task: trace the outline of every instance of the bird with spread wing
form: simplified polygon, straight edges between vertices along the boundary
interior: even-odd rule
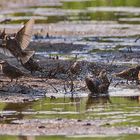
[[[26,63],[35,52],[30,50],[26,50],[26,49],[28,46],[30,42],[30,40],[32,36],[33,27],[34,23],[34,19],[30,19],[16,34],[9,36],[11,35],[5,35],[4,39],[0,38],[0,52],[5,54],[6,55],[10,56],[14,56],[24,64],[25,63]]]

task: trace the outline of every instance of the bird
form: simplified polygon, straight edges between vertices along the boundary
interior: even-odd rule
[[[89,90],[92,94],[98,94],[107,93],[110,83],[110,82],[107,76],[106,70],[102,69],[104,70],[101,70],[101,71],[97,77],[92,75],[87,75],[85,79],[86,85]]]
[[[6,35],[5,30],[4,28],[3,32],[0,32],[0,39],[4,39]]]
[[[26,63],[22,63],[21,61],[21,63],[23,67],[31,72],[31,74],[32,74],[37,71],[38,71],[42,72],[43,70],[43,68],[39,65],[40,64],[36,62],[38,61],[36,61],[31,57]]]
[[[6,76],[11,79],[11,83],[13,80],[14,79],[16,79],[16,83],[18,79],[19,78],[23,76],[25,76],[25,72],[24,74],[21,70],[14,66],[9,64],[7,61],[2,61],[4,60],[0,61],[0,66],[1,64],[2,71],[4,74]]]
[[[26,63],[30,58],[30,57],[34,55],[35,52],[34,51],[26,50],[22,50],[20,46],[19,42],[18,42],[14,39],[12,39],[9,37],[6,38],[6,43],[5,48],[9,50],[10,51],[9,55],[10,53],[14,56],[19,60],[21,60],[22,63]]]
[[[79,73],[81,69],[80,65],[77,61],[73,63],[70,68],[70,72],[73,74],[78,74]]]
[[[140,69],[140,67],[138,64],[136,67],[130,68],[122,71],[118,73],[113,74],[113,76],[122,78],[127,80],[127,85],[128,83],[128,81],[136,81],[137,84],[139,80],[139,78],[138,77]]]
[[[33,25],[34,23],[34,19],[30,19],[16,34],[9,35],[5,35],[5,38],[1,40],[0,41],[0,52],[5,54],[9,56],[14,56],[19,60],[23,62],[21,63],[26,63],[29,59],[35,52],[31,50],[25,50],[28,46],[29,45],[32,34]]]

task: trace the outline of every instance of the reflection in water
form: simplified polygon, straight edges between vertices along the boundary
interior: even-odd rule
[[[5,107],[3,108],[2,113],[2,118],[5,118],[1,120],[0,123],[10,123],[14,120],[19,120],[24,118],[23,110],[24,112],[27,108],[31,108],[29,107],[31,106],[33,102],[27,102],[23,103],[7,103]]]
[[[29,119],[33,120],[36,119],[41,123],[47,119],[51,120],[55,119],[55,120],[59,119],[63,120],[64,119],[89,120],[88,119],[92,120],[96,122],[96,119],[101,121],[105,121],[105,122],[109,120],[111,125],[120,126],[128,126],[132,125],[137,126],[139,125],[139,104],[138,102],[140,97],[139,96],[135,97],[114,97],[106,95],[99,96],[95,96],[89,95],[87,99],[87,97],[83,97],[76,95],[73,96],[64,98],[56,98],[53,100],[48,99],[48,98],[34,102],[21,103],[17,104],[7,103],[7,105],[3,108],[2,109],[4,118],[0,119],[5,121],[1,121],[1,123],[15,123],[18,127],[18,123],[21,124],[25,122]],[[19,140],[31,140],[38,139],[37,137],[19,136],[18,137]],[[31,111],[31,109],[35,111],[37,112],[35,112]],[[2,103],[1,106],[2,108]],[[17,121],[12,121],[15,120]]]
[[[140,96],[131,96],[126,98],[132,101],[137,101],[140,105]]]
[[[71,102],[74,103],[75,103],[75,110],[76,112],[80,112],[80,101],[81,101],[80,97],[73,97],[73,93],[70,99]],[[74,105],[73,103],[72,105]]]
[[[36,139],[35,136],[18,136],[18,140],[35,140]]]
[[[93,107],[93,108],[100,104],[101,105],[106,105],[107,103],[111,103],[111,101],[109,97],[109,95],[99,96],[94,96],[90,94],[88,97],[88,98],[86,102],[86,109],[89,109]]]

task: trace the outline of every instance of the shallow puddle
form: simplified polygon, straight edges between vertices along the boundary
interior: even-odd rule
[[[96,97],[98,96],[81,97],[76,95],[69,97],[57,97],[53,96],[33,102],[21,103],[0,103],[0,124],[6,125],[4,124],[18,125],[27,125],[27,129],[30,125],[34,124],[39,124],[42,126],[37,126],[41,129],[45,128],[45,123],[52,123],[52,126],[58,122],[63,126],[66,120],[71,122],[74,121],[78,123],[83,122],[86,126],[91,125],[98,128],[99,127],[111,128],[116,127],[121,127],[120,130],[124,127],[134,129],[138,130],[140,126],[140,120],[139,122],[140,112],[140,96],[118,97],[108,96],[104,96]],[[58,133],[59,136],[50,136],[45,137],[41,136],[24,136],[27,132],[21,131],[21,136],[1,136],[1,139],[9,139],[11,140],[16,138],[20,140],[21,139],[28,139],[32,138],[33,139],[42,140],[46,138],[49,139],[76,139],[80,140],[85,138],[90,139],[111,139],[117,140],[120,137],[118,133],[110,135],[109,131],[106,131],[106,134],[102,134],[103,132],[92,135],[74,135],[69,133],[65,136],[60,136],[61,134]],[[133,138],[138,139],[140,135],[135,135],[123,134],[121,136],[123,140],[127,140]],[[1,130],[1,133],[7,134],[18,135],[13,130],[6,132]],[[32,134],[29,131],[28,135],[36,135],[36,133]]]
[[[99,126],[103,126],[109,124],[109,126],[140,126],[140,120],[139,122],[140,112],[140,96],[120,97],[107,96],[99,97],[80,97],[76,94],[75,96],[59,98],[51,96],[41,100],[33,102],[21,103],[0,103],[1,116],[0,123],[4,124],[7,123],[16,123],[20,122],[20,120],[24,122],[24,120],[32,118],[33,119],[73,119],[82,120],[84,119],[89,120],[93,120],[95,121],[95,125]]]

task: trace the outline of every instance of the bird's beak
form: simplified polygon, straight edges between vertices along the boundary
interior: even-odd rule
[[[0,62],[0,70],[2,71],[3,64],[6,62],[2,60]]]
[[[5,61],[0,61],[0,65],[4,64]]]

